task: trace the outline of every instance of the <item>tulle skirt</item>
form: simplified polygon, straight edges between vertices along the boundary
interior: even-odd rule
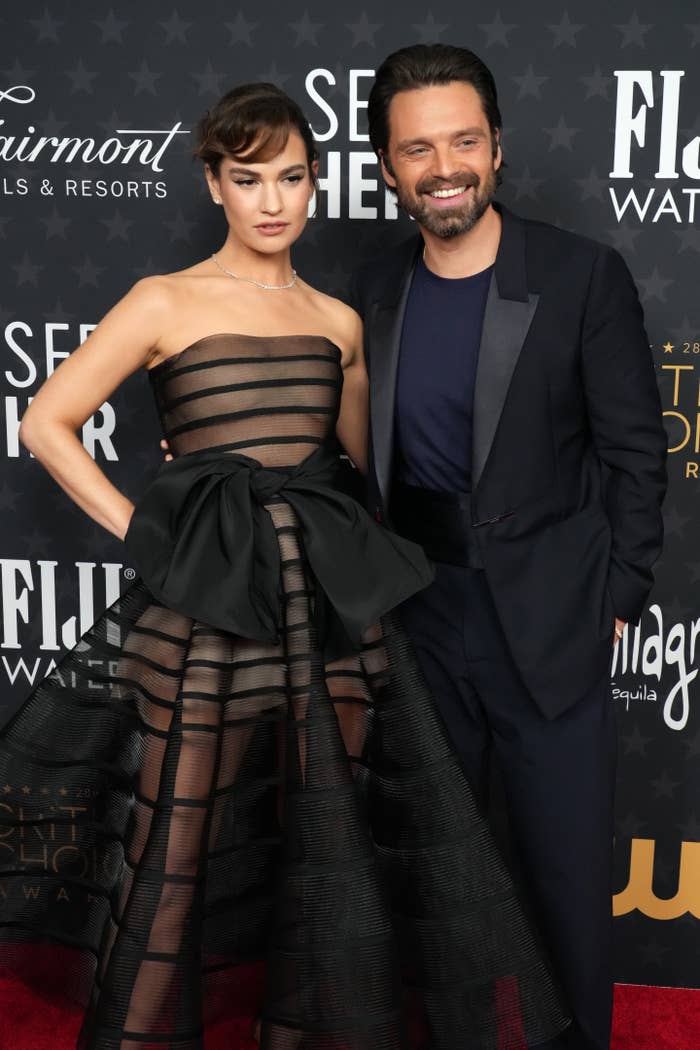
[[[240,976],[256,963],[263,965],[264,987],[249,1012],[260,1011],[263,1050],[467,1050],[512,1050],[550,1038],[567,1026],[567,1014],[507,870],[490,836],[395,612],[367,630],[359,652],[328,663],[315,635],[315,581],[307,566],[294,512],[283,500],[271,509],[280,548],[283,627],[275,644],[247,640],[192,620],[158,603],[138,580],[34,691],[0,735],[0,960],[30,976],[33,945],[50,942],[70,947],[55,982],[88,1006],[78,1046],[83,1050],[201,1050],[210,1005],[234,1002]]]

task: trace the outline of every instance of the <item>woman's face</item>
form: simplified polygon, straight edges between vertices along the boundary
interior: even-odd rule
[[[272,254],[288,248],[300,235],[307,220],[308,205],[314,191],[314,187],[303,140],[297,131],[292,131],[283,150],[269,161],[254,163],[242,161],[233,156],[225,156],[221,161],[218,176],[214,176],[207,167],[206,176],[213,199],[221,202],[231,231],[238,242],[255,251]]]

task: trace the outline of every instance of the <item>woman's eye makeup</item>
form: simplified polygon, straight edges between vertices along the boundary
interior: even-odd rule
[[[251,178],[244,178],[238,177],[233,179],[233,181],[236,185],[246,187],[256,185],[258,180]],[[293,184],[300,182],[303,178],[303,174],[299,173],[291,175],[285,177],[283,181]]]

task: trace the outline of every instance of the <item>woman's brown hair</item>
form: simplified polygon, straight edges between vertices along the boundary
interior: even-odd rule
[[[315,178],[312,166],[318,155],[310,126],[298,104],[278,87],[270,83],[261,82],[240,85],[228,92],[202,117],[197,126],[197,144],[193,155],[208,165],[214,175],[218,175],[221,161],[227,155],[248,163],[263,163],[277,156],[286,146],[290,133],[297,132],[304,142],[310,175],[315,185]]]

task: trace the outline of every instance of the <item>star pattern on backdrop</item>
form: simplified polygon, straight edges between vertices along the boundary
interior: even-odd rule
[[[350,45],[354,48],[361,44],[365,44],[371,47],[376,47],[374,38],[378,30],[382,27],[382,23],[376,23],[370,22],[367,14],[364,10],[356,23],[346,23],[346,27],[354,35]]]
[[[284,89],[285,85],[290,79],[290,74],[278,70],[277,63],[273,62],[266,70],[262,70],[256,79],[262,82],[272,83]]]
[[[542,178],[535,178],[530,171],[529,165],[525,165],[522,170],[517,176],[509,172],[508,175],[507,185],[515,190],[514,196],[516,200],[526,198],[537,199],[539,186],[541,186],[545,180]]]
[[[575,180],[581,189],[581,200],[585,201],[591,198],[598,200],[604,200],[604,192],[608,185],[608,180],[599,176],[595,167],[592,167],[588,176],[584,178]]]
[[[573,151],[573,138],[580,132],[579,128],[568,127],[563,114],[555,127],[543,128],[543,131],[550,137],[549,152],[559,148],[563,148],[569,151]]]
[[[3,70],[2,74],[8,84],[13,85],[26,84],[32,81],[36,74],[36,70],[25,67],[16,58],[13,67],[7,70]]]
[[[664,531],[666,536],[677,536],[682,538],[686,526],[692,519],[688,516],[680,515],[676,507],[665,506],[663,511],[664,525]]]
[[[166,35],[165,44],[169,45],[176,42],[181,43],[187,43],[187,33],[193,24],[182,19],[177,11],[173,11],[171,17],[167,20],[158,22],[159,26],[163,29]]]
[[[631,812],[616,821],[617,832],[622,838],[629,839],[637,837],[648,826],[648,822],[643,820],[633,812]]]
[[[586,86],[586,93],[584,97],[584,101],[597,97],[607,100],[609,90],[613,80],[611,76],[602,72],[601,67],[597,65],[595,71],[590,75],[579,76],[579,80]]]
[[[511,78],[519,88],[516,101],[519,101],[527,97],[532,97],[537,99],[541,99],[541,89],[543,84],[550,79],[548,76],[536,76],[531,63],[523,75],[517,76],[512,76]]]
[[[159,272],[159,268],[158,266],[152,257],[148,257],[143,263],[134,267],[131,272],[135,280],[140,280],[146,277],[151,276]]]
[[[318,46],[318,32],[324,28],[323,23],[311,21],[307,10],[306,10],[298,22],[288,24],[294,30],[296,37],[293,46],[298,47],[302,44],[309,44],[312,46]]]
[[[669,326],[668,331],[676,344],[679,344],[686,340],[693,340],[696,334],[700,334],[700,324],[694,322],[689,319],[688,315],[684,315],[677,326]]]
[[[683,741],[684,746],[687,752],[686,757],[688,759],[700,757],[700,729],[698,729],[694,736]]]
[[[666,293],[668,287],[674,283],[671,278],[664,278],[656,265],[654,267],[651,274],[643,278],[638,278],[637,283],[642,289],[642,299],[649,300],[655,299],[661,302],[665,302],[667,297]]]
[[[617,250],[626,254],[634,254],[636,250],[636,242],[643,232],[641,228],[635,228],[620,224],[616,226],[605,230],[605,239],[611,242]]]
[[[117,19],[111,8],[106,17],[101,20],[94,20],[94,24],[101,30],[101,38],[100,42],[103,44],[112,42],[121,44],[123,41],[123,34],[125,29],[131,23],[127,20],[123,20]]]
[[[99,280],[100,274],[104,272],[104,267],[94,264],[89,257],[85,257],[79,265],[71,267],[78,279],[78,287],[83,287],[88,286],[97,288],[99,284]]]
[[[687,820],[677,825],[685,841],[700,842],[700,822],[693,812]]]
[[[134,82],[133,92],[136,96],[144,92],[156,96],[158,92],[157,85],[157,81],[164,75],[152,69],[144,58],[139,69],[128,73],[129,78]]]
[[[555,48],[565,44],[573,47],[577,47],[576,35],[585,27],[581,24],[577,24],[571,23],[568,13],[565,10],[559,23],[555,25],[551,24],[547,25],[547,29],[553,34],[553,39],[552,43]]]
[[[633,45],[643,48],[646,48],[645,36],[652,29],[652,24],[644,24],[640,23],[636,11],[627,23],[617,25],[614,27],[622,33],[621,48]]]
[[[20,262],[12,265],[12,269],[16,272],[16,284],[19,288],[27,283],[37,288],[39,275],[45,266],[32,262],[27,251],[25,251]]]
[[[172,219],[163,219],[163,225],[169,232],[169,239],[171,243],[181,241],[185,243],[190,243],[192,238],[192,232],[198,223],[187,219],[179,209]]]
[[[130,118],[128,121],[124,119],[112,109],[111,115],[107,119],[99,120],[96,124],[102,128],[107,137],[112,136],[117,129],[128,129],[129,124],[136,126],[134,121]]]
[[[426,43],[439,42],[443,34],[448,27],[448,23],[440,23],[435,20],[432,11],[429,11],[424,22],[415,24],[412,27],[416,34],[418,43]]]
[[[57,299],[55,302],[53,307],[47,312],[52,321],[63,323],[74,323],[76,319],[76,315],[72,312],[67,311],[64,307],[61,300]]]
[[[223,81],[230,75],[222,72],[216,72],[213,68],[210,60],[208,60],[203,71],[198,73],[194,71],[190,73],[191,78],[195,80],[198,86],[198,95],[217,95],[221,93]]]
[[[700,228],[696,226],[689,226],[682,230],[673,230],[679,241],[679,255],[688,250],[692,250],[700,255]]]
[[[45,216],[40,218],[40,222],[45,226],[45,234],[47,240],[57,237],[65,240],[68,227],[72,221],[70,218],[60,215],[56,207],[54,206],[50,216]]]
[[[652,741],[652,737],[648,737],[641,734],[638,726],[635,726],[630,734],[621,736],[621,740],[624,746],[624,754],[628,756],[634,754],[642,757],[646,757],[646,748]]]
[[[64,24],[62,20],[55,19],[51,14],[46,6],[40,18],[30,20],[29,24],[33,26],[36,32],[36,43],[46,42],[59,43],[59,35],[58,30]]]
[[[344,99],[348,99],[348,79],[346,75],[346,68],[342,61],[338,61],[332,67],[329,63],[329,68],[333,75],[335,80],[334,84],[328,86],[328,92],[331,97],[340,97]]]
[[[252,34],[259,28],[259,22],[249,22],[240,10],[233,22],[225,22],[225,26],[229,31],[230,36],[229,40],[229,44],[234,44],[243,43],[249,47],[253,46]]]
[[[54,112],[53,108],[49,108],[45,117],[41,119],[40,124],[41,132],[48,136],[60,137],[68,122],[64,120],[58,120]]]
[[[672,780],[665,769],[659,777],[651,780],[650,783],[656,798],[664,798],[673,799],[677,788],[681,785],[681,781]]]
[[[72,86],[71,90],[71,94],[81,93],[90,94],[94,92],[93,81],[100,75],[96,72],[88,71],[81,58],[77,63],[73,70],[67,70],[66,75],[71,81]]]
[[[487,23],[479,24],[479,28],[483,31],[486,37],[486,46],[491,47],[496,45],[509,46],[508,34],[518,27],[516,24],[503,22],[499,10],[491,23]]]
[[[121,211],[116,210],[111,218],[104,218],[100,220],[107,230],[107,242],[117,239],[128,243],[130,240],[129,228],[133,226],[135,220],[125,218]]]

